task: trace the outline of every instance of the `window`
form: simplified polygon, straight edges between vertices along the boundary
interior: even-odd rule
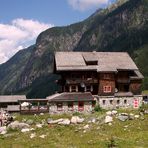
[[[63,107],[63,104],[61,103],[57,103],[57,109],[58,111],[62,111]]]
[[[71,86],[70,87],[70,92],[77,92],[78,90],[78,86],[74,85],[73,85]]]
[[[120,100],[117,100],[117,104],[120,104]]]
[[[69,111],[73,111],[73,102],[68,102],[68,109]]]
[[[127,100],[124,100],[124,104],[127,104]]]
[[[78,109],[79,111],[83,111],[84,109],[84,102],[78,102]]]
[[[110,100],[110,104],[113,104],[113,100]]]
[[[103,105],[105,105],[106,101],[107,100],[103,100]]]
[[[111,91],[111,86],[104,86],[103,88],[103,92],[108,93],[112,92]]]
[[[110,74],[104,74],[103,77],[105,79],[110,79]]]
[[[92,92],[93,90],[93,86],[89,86],[91,85],[87,86],[86,85],[85,90],[87,92]]]

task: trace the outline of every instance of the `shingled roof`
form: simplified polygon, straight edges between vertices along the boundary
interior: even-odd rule
[[[50,101],[48,102],[59,102],[63,101],[62,102],[66,101],[70,102],[68,101],[93,101],[94,99],[91,93],[89,92],[84,92],[86,93],[82,92],[84,93],[79,92],[75,92],[71,93],[67,92],[65,92],[60,94],[54,95],[51,97],[50,96],[46,98]]]
[[[6,96],[0,96],[0,103],[4,103],[13,102],[18,102],[18,100],[25,100],[26,98],[26,96],[24,95],[8,95]]]
[[[55,56],[56,68],[57,71],[67,71],[88,70],[92,70],[100,72],[115,72],[119,70],[138,70],[137,66],[135,64],[129,55],[125,52],[56,52]],[[88,65],[87,62],[92,62],[94,61],[98,61],[97,64],[98,65]]]

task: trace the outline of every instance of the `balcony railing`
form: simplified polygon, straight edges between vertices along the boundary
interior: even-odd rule
[[[91,78],[83,79],[71,79],[73,78],[69,79],[66,80],[66,84],[72,84],[85,83],[98,83],[98,79]]]
[[[119,78],[117,80],[118,83],[130,83],[130,79],[126,78],[121,78],[123,79]]]

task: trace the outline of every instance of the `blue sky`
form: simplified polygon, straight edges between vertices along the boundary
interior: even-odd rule
[[[43,31],[48,28],[55,26],[59,26],[68,25],[83,20],[100,8],[105,7],[115,0],[0,0],[0,63],[2,63],[6,61],[11,57],[18,51],[23,48],[28,46],[31,44],[35,43],[35,40],[39,33]]]

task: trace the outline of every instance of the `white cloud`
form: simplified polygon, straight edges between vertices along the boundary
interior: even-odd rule
[[[13,20],[12,21],[10,24],[0,24],[0,63],[2,63],[6,61],[17,52],[21,49],[22,49],[27,46],[29,46],[29,43],[34,41],[39,34],[40,33],[45,30],[49,28],[55,26],[51,24],[47,24],[34,20],[28,20],[20,18]]]
[[[109,0],[68,0],[68,2],[74,9],[82,11],[89,9],[93,7],[98,7],[102,5],[108,4],[109,2]]]

